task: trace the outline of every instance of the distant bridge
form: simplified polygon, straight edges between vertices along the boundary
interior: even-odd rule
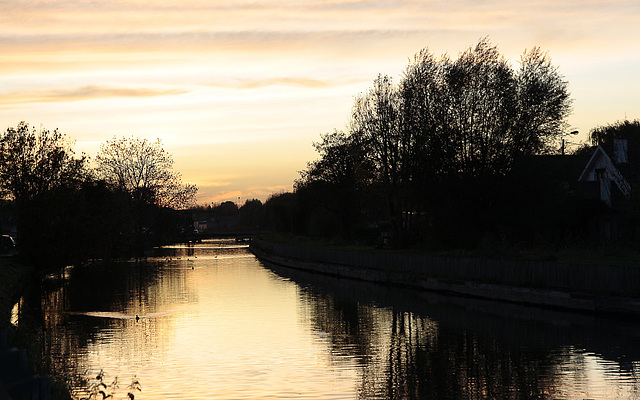
[[[189,243],[200,243],[204,240],[209,239],[234,238],[238,242],[250,242],[255,235],[254,233],[239,232],[235,233],[195,233],[185,234],[180,237],[180,242]]]

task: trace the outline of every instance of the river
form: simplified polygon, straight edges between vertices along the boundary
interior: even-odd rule
[[[145,262],[97,263],[80,268],[70,268],[45,280],[38,294],[24,297],[14,309],[13,323],[17,324],[28,315],[42,321],[43,355],[54,374],[67,377],[74,398],[153,399],[640,399],[640,325],[635,322],[412,291],[306,273],[260,262],[245,247],[230,240],[212,240],[199,244],[160,247]]]

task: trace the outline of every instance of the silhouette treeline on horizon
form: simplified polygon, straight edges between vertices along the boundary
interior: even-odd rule
[[[189,235],[206,232],[217,234],[283,232],[332,242],[396,248],[457,249],[543,247],[555,249],[611,243],[635,249],[640,235],[640,204],[635,189],[640,181],[640,120],[625,121],[592,129],[591,142],[569,152],[565,138],[570,130],[566,121],[572,105],[567,82],[547,54],[536,48],[524,52],[516,69],[486,37],[453,59],[446,55],[437,58],[426,49],[417,53],[396,85],[389,76],[379,75],[369,90],[356,96],[346,130],[325,133],[314,146],[320,157],[308,164],[294,184],[294,191],[274,194],[264,202],[250,198],[241,206],[229,201],[215,206],[195,206],[196,185],[183,183],[162,143],[126,137],[110,139],[101,145],[94,168],[84,154],[76,157],[71,142],[60,131],[36,130],[24,122],[0,134],[0,231],[7,232],[9,218],[17,229],[21,256],[43,268],[76,264],[92,259],[141,257],[150,246],[182,240]],[[630,189],[617,193],[621,178]]]
[[[173,159],[162,147],[160,140],[153,142],[136,138],[114,138],[103,143],[96,159],[96,168],[90,167],[88,158],[83,154],[77,158],[69,140],[60,131],[32,128],[24,121],[0,134],[0,215],[3,221],[14,220],[12,228],[17,230],[18,245],[21,257],[41,268],[51,268],[80,263],[92,259],[116,258],[142,256],[145,248],[175,240],[183,223],[172,210],[186,207],[195,203],[196,185],[182,183],[180,174],[172,170]],[[0,226],[3,232],[11,227]]]
[[[613,185],[607,171],[596,181],[578,182],[597,145],[612,155],[613,140],[622,139],[628,144],[629,162],[611,168],[624,170],[632,188],[637,187],[640,162],[640,121],[625,121],[593,129],[590,136],[593,147],[585,144],[570,152],[566,138],[570,130],[566,120],[571,112],[571,100],[566,81],[548,55],[537,48],[524,52],[516,70],[486,38],[463,52],[455,60],[445,55],[438,58],[425,49],[416,55],[396,85],[389,76],[379,75],[368,92],[356,96],[347,129],[324,134],[315,146],[320,158],[310,162],[294,185],[294,192],[275,195],[264,204],[280,210],[274,225],[278,230],[342,243],[360,243],[397,248],[416,247],[435,249],[499,249],[516,247],[562,249],[614,243],[635,248],[639,238],[638,200],[634,190],[630,197],[614,196],[614,204],[605,203],[594,186]]]

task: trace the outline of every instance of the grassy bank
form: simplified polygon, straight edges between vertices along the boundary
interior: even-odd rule
[[[318,240],[290,234],[277,234],[260,235],[260,238],[266,241],[279,244],[315,248],[326,248],[367,252],[384,252],[418,254],[433,256],[469,258],[484,258],[504,260],[543,261],[571,264],[584,264],[622,266],[640,266],[640,253],[636,250],[621,246],[609,245],[603,245],[598,247],[582,248],[569,248],[552,249],[544,247],[535,248],[507,247],[496,245],[490,245],[473,250],[453,249],[444,249],[438,250],[422,248],[388,249],[375,249],[370,245],[344,244],[334,242]]]
[[[321,246],[309,246],[302,243],[286,243],[256,239],[251,242],[251,250],[257,257],[272,263],[296,269],[395,286],[510,302],[566,309],[608,315],[639,316],[640,312],[638,305],[640,289],[640,268],[633,262],[624,265],[571,263],[560,262],[556,259],[542,259],[499,257],[456,253],[446,255],[413,251],[357,250],[329,245]]]

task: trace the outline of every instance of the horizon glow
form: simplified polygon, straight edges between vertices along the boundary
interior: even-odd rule
[[[346,127],[354,97],[369,88],[378,73],[391,75],[397,83],[411,57],[423,48],[453,57],[486,36],[515,64],[524,50],[536,46],[548,52],[567,80],[574,99],[574,114],[568,119],[572,129],[581,132],[576,141],[586,141],[589,129],[623,120],[640,118],[640,4],[634,1],[565,1],[488,2],[399,0],[392,3],[371,0],[241,1],[185,1],[178,4],[137,0],[69,1],[38,0],[34,1],[0,1],[0,120],[2,130],[23,121],[50,129],[58,128],[76,143],[75,150],[94,157],[101,143],[115,136],[135,136],[152,140],[160,138],[185,181],[199,185],[199,204],[257,198],[264,201],[270,194],[290,190],[298,172],[317,156],[311,144],[323,133]]]

